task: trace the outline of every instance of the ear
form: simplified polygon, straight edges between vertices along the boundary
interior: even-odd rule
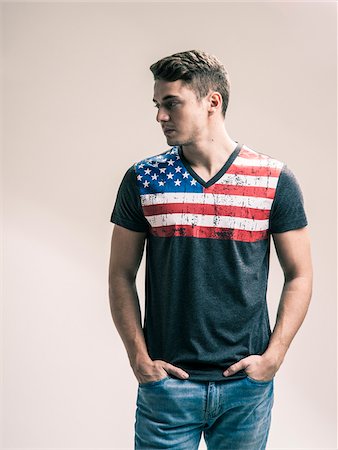
[[[209,95],[209,112],[214,114],[215,112],[216,114],[217,110],[221,110],[222,108],[222,97],[220,93],[216,91],[214,91],[210,94]]]

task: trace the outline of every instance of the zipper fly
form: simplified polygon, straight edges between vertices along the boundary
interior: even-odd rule
[[[205,417],[205,421],[217,415],[219,411],[220,403],[220,392],[218,384],[214,382],[208,382],[207,386],[206,387],[207,391],[206,398]]]

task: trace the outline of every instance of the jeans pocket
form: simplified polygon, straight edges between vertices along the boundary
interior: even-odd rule
[[[261,385],[267,385],[273,382],[274,378],[274,377],[270,380],[258,380],[254,379],[247,375],[246,378],[248,381],[254,384]]]
[[[168,375],[163,378],[159,380],[152,381],[143,383],[138,383],[138,386],[141,387],[156,386],[163,383],[164,382],[171,377]]]

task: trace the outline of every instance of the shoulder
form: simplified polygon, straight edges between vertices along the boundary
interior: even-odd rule
[[[142,159],[134,163],[133,167],[136,172],[143,171],[147,169],[156,168],[160,165],[167,164],[171,165],[171,161],[175,161],[177,159],[178,151],[178,147],[174,146],[166,150],[148,157]]]
[[[140,160],[135,162],[125,170],[123,181],[127,183],[134,182],[136,174],[140,180],[139,176],[142,172],[146,174],[151,172],[151,169],[159,167],[161,163],[165,163],[170,165],[172,159],[177,160],[176,156],[174,156],[178,154],[178,147],[173,147],[160,153],[155,154],[151,156],[146,157]]]
[[[241,149],[238,155],[238,158],[241,159],[243,164],[255,166],[266,167],[271,167],[281,170],[286,166],[285,162],[270,155],[256,150],[244,144]]]

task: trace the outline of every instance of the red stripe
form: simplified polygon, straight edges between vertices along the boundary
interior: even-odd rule
[[[159,204],[143,206],[143,211],[145,216],[150,216],[164,214],[180,213],[184,214],[186,213],[217,216],[227,216],[253,219],[260,220],[268,219],[270,214],[270,210],[265,210],[253,208],[228,205],[200,204],[201,203],[170,203],[166,204]]]
[[[244,166],[232,164],[229,168],[226,173],[233,174],[243,175],[260,176],[267,176],[278,177],[282,169],[278,168],[268,167],[248,166]]]
[[[246,186],[226,184],[217,184],[217,183],[209,187],[204,188],[204,193],[212,193],[230,195],[247,196],[267,198],[271,199],[274,198],[276,188],[271,188],[251,186]]]
[[[246,149],[247,148],[243,147],[242,148],[238,154],[237,156],[250,159],[268,159],[269,157],[270,156],[260,153],[255,153]]]
[[[187,225],[183,226],[177,225],[172,225],[168,226],[151,227],[149,232],[153,235],[159,237],[168,237],[177,236],[188,237],[207,238],[229,240],[236,240],[246,242],[254,242],[265,239],[268,239],[268,230],[258,231],[251,231],[228,228],[213,227],[193,226]]]

